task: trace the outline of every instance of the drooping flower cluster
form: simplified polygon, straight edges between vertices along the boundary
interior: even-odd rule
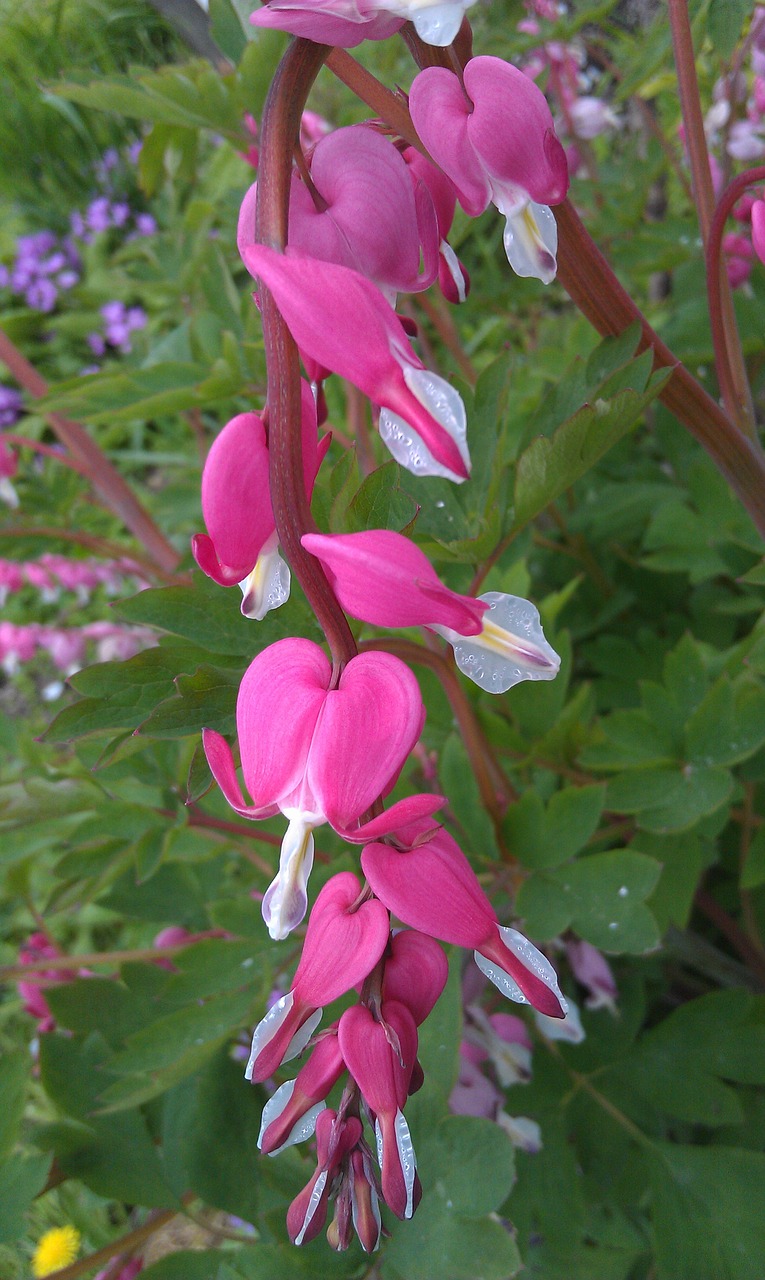
[[[268,290],[299,351],[308,380],[291,387],[295,413],[287,423],[274,405],[238,415],[222,428],[210,451],[202,475],[202,508],[207,532],[192,539],[199,568],[222,586],[241,586],[243,614],[258,621],[288,598],[291,577],[278,552],[281,540],[312,603],[311,573],[322,576],[338,610],[376,628],[423,628],[451,644],[458,668],[488,693],[502,694],[519,682],[554,679],[561,661],[545,638],[535,606],[518,597],[490,591],[477,598],[447,588],[413,540],[380,528],[342,536],[319,533],[303,518],[328,441],[317,434],[325,415],[322,383],[333,374],[349,381],[373,403],[382,439],[396,460],[414,474],[465,482],[470,472],[466,410],[454,386],[424,364],[396,308],[399,295],[439,286],[449,301],[464,300],[470,278],[447,241],[457,202],[473,217],[493,203],[506,216],[505,247],[515,271],[547,281],[555,276],[556,224],[550,207],[566,197],[568,169],[544,95],[526,75],[496,57],[470,58],[462,73],[435,66],[419,72],[408,100],[423,151],[371,121],[314,137],[284,178],[289,207],[287,238],[262,234],[261,177],[245,195],[238,225],[238,251],[261,292]],[[263,1114],[259,1146],[269,1155],[315,1135],[317,1168],[286,1214],[290,1238],[302,1245],[322,1230],[335,1200],[327,1237],[335,1249],[347,1248],[353,1229],[368,1253],[379,1245],[382,1201],[401,1219],[412,1216],[421,1195],[412,1136],[404,1113],[407,1097],[424,1083],[418,1060],[418,1028],[431,1012],[447,978],[442,942],[471,949],[482,974],[506,997],[554,1021],[565,1020],[567,1008],[550,961],[518,929],[501,923],[465,854],[438,821],[444,798],[429,792],[385,803],[420,738],[426,716],[416,678],[399,656],[330,641],[333,661],[311,639],[280,639],[256,654],[239,685],[236,721],[243,790],[233,750],[221,734],[206,728],[202,744],[213,776],[234,812],[254,822],[280,813],[287,820],[277,873],[263,895],[262,913],[272,939],[283,940],[308,917],[302,953],[293,978],[255,1029],[246,1074],[253,1083],[269,1082],[285,1063],[305,1054],[294,1078],[276,1086]],[[461,26],[467,3],[350,3],[344,0],[271,0],[252,21],[346,47],[390,34],[411,19],[421,40],[449,45]],[[315,834],[325,824],[361,852],[357,870],[331,875],[310,906]],[[354,990],[359,998],[320,1031],[323,1010]],[[284,440],[290,441],[290,501],[283,499]],[[264,173],[269,156],[247,157]]]
[[[0,667],[9,675],[14,675],[21,666],[29,662],[41,651],[47,652],[55,667],[65,675],[71,675],[84,664],[89,647],[95,645],[95,659],[102,662],[124,660],[157,643],[156,634],[148,628],[130,627],[104,622],[93,622],[80,627],[60,627],[37,624],[18,625],[3,619],[0,623]],[[63,692],[63,685],[58,681],[49,687],[48,698],[55,699]]]

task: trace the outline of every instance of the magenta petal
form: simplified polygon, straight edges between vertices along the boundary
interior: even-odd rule
[[[340,16],[344,10],[353,10],[353,5],[336,5],[338,16],[332,14],[332,6],[323,0],[318,4],[311,4],[311,0],[295,0],[291,3],[285,0],[281,3],[267,4],[253,13],[250,20],[255,26],[272,28],[285,31],[317,42],[348,49],[356,46],[367,39],[376,40],[386,39],[400,29],[404,20],[385,13],[380,13],[367,18],[345,18]]]
[[[477,216],[485,210],[491,201],[491,189],[481,159],[476,153],[468,127],[471,116],[471,108],[456,74],[444,68],[432,67],[419,72],[412,84],[409,97],[409,107],[416,130],[429,153],[455,186],[460,203],[470,216]]]
[[[219,561],[222,566],[238,573],[237,582],[253,568],[261,548],[275,530],[270,498],[268,467],[268,453],[262,419],[255,413],[245,413],[237,416],[226,425],[213,442],[203,470],[201,491],[203,515]]]
[[[383,1027],[365,1006],[355,1005],[345,1011],[339,1022],[338,1039],[349,1072],[358,1085],[373,1114],[393,1114],[406,1103],[409,1083],[416,1059],[418,1037],[413,1017],[405,1005],[392,1001],[383,1006],[382,1015],[398,1036],[401,1053],[401,1059],[393,1050]]]
[[[513,999],[528,1003],[542,1014],[552,1018],[564,1018],[568,1010],[568,1006],[559,989],[555,972],[547,958],[521,933],[513,928],[498,926],[478,950],[477,961],[482,957],[509,977],[522,994],[504,991]],[[499,984],[495,975],[483,968],[491,980],[503,990],[501,974]]]
[[[444,797],[428,793],[424,793],[403,798],[375,818],[354,828],[338,828],[339,833],[350,843],[367,843],[394,832],[398,833],[410,823],[417,823],[438,811],[446,802]]]
[[[408,386],[402,368],[423,369],[410,344],[399,318],[379,291],[367,278],[345,267],[290,253],[285,255],[259,244],[244,250],[245,266],[268,287],[299,348],[318,364],[348,379],[378,404],[404,419],[414,428],[434,457],[455,475],[465,479],[469,473],[459,449],[445,429]]]
[[[441,830],[427,842],[408,852],[400,852],[386,845],[375,843],[367,846],[361,857],[362,868],[374,892],[391,912],[406,924],[436,938],[461,946],[477,949],[496,933],[496,916],[468,861],[453,839],[445,831]]]
[[[384,1001],[395,1000],[407,1006],[418,1026],[426,1019],[442,993],[448,977],[448,962],[442,949],[432,937],[411,929],[397,931],[391,939],[390,954],[386,958],[382,987]]]
[[[237,729],[244,776],[249,793],[256,805],[287,805],[302,782],[318,718],[327,698],[331,672],[329,661],[318,646],[303,638],[290,638],[277,642],[258,654],[243,677],[237,701]]]
[[[195,534],[191,540],[191,548],[195,561],[202,572],[220,585],[227,587],[236,585],[242,580],[243,574],[239,569],[233,569],[221,564],[216,553],[215,545],[210,537],[205,534]]]
[[[272,803],[259,806],[248,806],[245,801],[238,781],[231,748],[224,738],[216,731],[204,729],[202,734],[203,746],[207,760],[213,776],[223,792],[226,799],[233,809],[242,816],[253,819],[265,818],[278,812],[278,806]]]
[[[338,687],[327,695],[316,729],[307,768],[307,783],[321,804],[325,815],[332,825],[347,828],[391,785],[419,736],[422,727],[424,710],[416,678],[403,662],[389,654],[368,651],[357,656],[344,669]]]
[[[424,553],[409,539],[393,531],[374,530],[347,535],[306,534],[302,539],[303,546],[320,560],[327,573],[344,610],[363,621],[382,627],[407,627],[419,625],[442,625],[466,636],[480,633],[486,605],[451,591],[442,584]]]
[[[347,871],[334,876],[322,889],[311,912],[301,958],[294,980],[293,988],[301,1002],[317,1008],[330,1003],[361,982],[372,970],[385,949],[389,934],[388,914],[382,903],[369,898],[354,911],[350,910],[361,896],[361,886],[356,876]]]
[[[543,93],[531,79],[509,63],[497,57],[484,56],[471,59],[466,66],[464,75],[465,89],[475,105],[467,127],[470,141],[491,179],[517,186],[532,200],[547,205],[559,203],[565,198],[568,187],[568,169],[564,150],[555,135],[552,114]]]

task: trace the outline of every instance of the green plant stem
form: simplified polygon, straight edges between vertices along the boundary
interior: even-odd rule
[[[275,523],[282,548],[326,636],[333,660],[333,685],[337,682],[344,666],[357,653],[351,630],[318,561],[304,550],[300,539],[304,533],[315,530],[303,479],[301,423],[301,390],[297,347],[268,290],[261,285],[260,292],[268,386],[269,480]],[[262,117],[256,224],[256,238],[260,242],[283,253],[287,242],[289,195],[294,150],[299,134],[300,119],[313,81],[330,53],[329,47],[298,38],[290,44],[278,67],[270,87]]]
[[[174,955],[190,946],[190,942],[186,941],[166,946],[57,956],[23,964],[0,966],[0,982],[14,981],[31,973],[58,970],[72,970],[87,965],[118,965],[124,963],[152,962],[158,959]]]
[[[687,0],[668,0],[670,21],[677,73],[678,87],[702,240],[706,251],[708,246],[714,213],[715,201],[698,84]],[[756,442],[757,436],[753,404],[736,320],[731,288],[719,255],[706,280],[715,286],[709,292],[709,308],[718,380],[722,397],[728,416],[747,437]]]
[[[57,436],[70,452],[73,458],[84,470],[94,487],[110,510],[121,519],[125,526],[144,547],[157,566],[164,571],[171,572],[177,567],[181,557],[140,503],[130,487],[82,425],[69,420],[54,412],[45,412],[44,416]],[[47,394],[48,384],[1,329],[0,332],[0,360],[5,363],[15,380],[36,399]]]
[[[741,959],[757,980],[761,987],[765,988],[765,954],[754,944],[731,916],[720,905],[711,893],[699,888],[694,896],[694,902],[697,908],[716,926],[738,953]]]

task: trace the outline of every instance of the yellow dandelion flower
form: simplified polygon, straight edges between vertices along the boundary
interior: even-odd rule
[[[80,1243],[80,1233],[70,1224],[47,1231],[40,1239],[36,1247],[32,1260],[33,1275],[38,1278],[46,1277],[70,1264],[76,1258]]]

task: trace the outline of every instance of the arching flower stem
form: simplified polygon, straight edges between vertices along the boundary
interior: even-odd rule
[[[318,563],[301,548],[300,536],[315,529],[304,487],[300,424],[301,404],[298,351],[296,346],[268,290],[263,286],[260,291],[268,385],[269,433],[269,479],[274,518],[280,544],[326,636],[333,662],[333,681],[336,685],[344,667],[357,650],[349,626]],[[300,120],[311,86],[330,51],[329,47],[298,38],[291,43],[280,62],[270,88],[262,116],[256,232],[257,241],[282,252],[287,242],[289,195],[293,152],[299,135]]]
[[[697,77],[687,0],[669,0],[669,14],[683,121],[693,181],[694,194],[704,248],[708,250],[715,207],[714,193]],[[757,443],[757,437],[754,410],[735,315],[732,293],[724,267],[718,255],[714,267],[707,256],[707,280],[709,307],[714,343],[716,368],[721,395],[728,415],[743,433]]]

